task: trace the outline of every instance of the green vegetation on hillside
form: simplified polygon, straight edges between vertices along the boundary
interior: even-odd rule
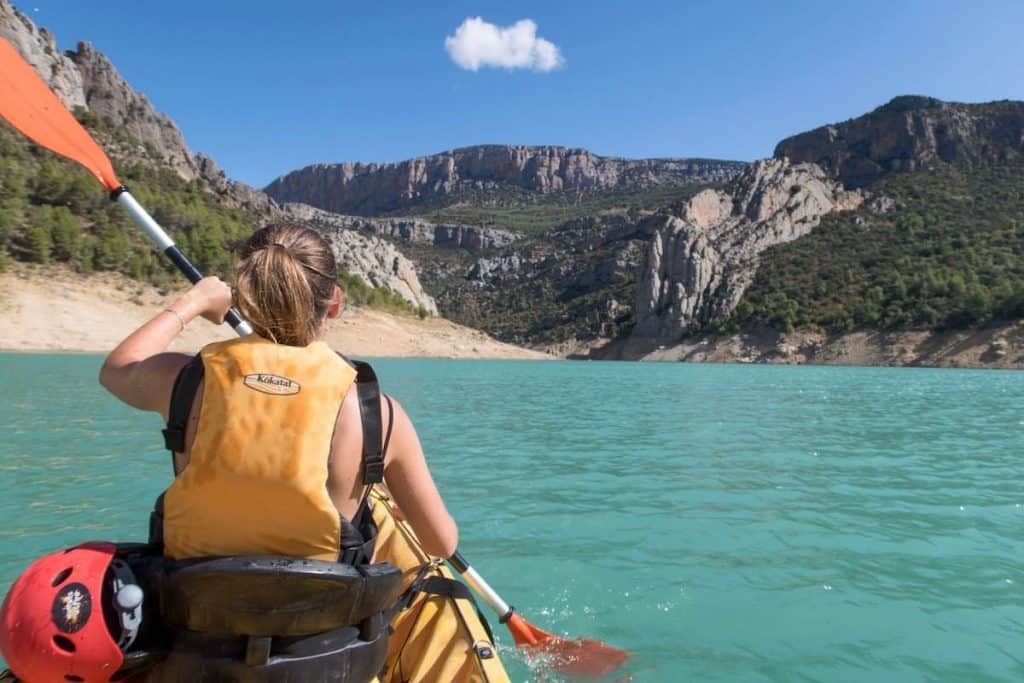
[[[414,306],[388,287],[373,288],[361,277],[341,268],[339,272],[339,285],[345,290],[347,303],[356,306],[363,306],[401,315],[416,315],[422,319],[430,315],[425,308]]]
[[[145,239],[120,207],[110,201],[102,187],[81,167],[31,143],[0,120],[0,270],[11,260],[39,263],[64,263],[84,274],[95,271],[115,271],[162,287],[182,277]],[[234,247],[261,223],[260,216],[222,205],[201,180],[186,181],[161,164],[159,152],[132,139],[122,128],[112,129],[87,109],[75,114],[106,149],[130,149],[135,161],[121,164],[115,156],[115,171],[140,202],[204,272],[229,276]],[[426,315],[387,288],[373,288],[359,277],[344,273],[340,278],[352,303],[408,315]]]
[[[176,276],[171,266],[145,241],[120,207],[109,201],[102,187],[82,168],[24,140],[16,131],[2,123],[0,135],[0,251],[16,260],[41,263],[62,262],[84,273],[96,270],[116,271],[137,279],[163,285]],[[80,110],[79,117],[106,148],[132,148],[135,162],[114,164],[119,177],[184,250],[204,271],[227,274],[233,245],[251,232],[257,218],[242,211],[221,206],[200,180],[186,182],[169,169],[160,166],[156,151],[133,142],[122,129],[110,129],[89,112]]]
[[[392,212],[385,215],[421,217],[436,223],[458,223],[510,230],[531,237],[536,237],[568,221],[606,212],[627,214],[632,211],[652,210],[683,202],[708,185],[670,185],[637,192],[609,192],[584,196],[577,202],[575,194],[559,193],[541,196],[525,190],[515,191],[503,187],[500,199],[495,192],[483,193],[478,197],[446,198],[443,203],[433,202]]]
[[[861,328],[902,329],[940,329],[959,328],[1024,317],[1024,163],[1013,163],[978,167],[939,166],[931,170],[894,175],[871,186],[872,196],[889,197],[896,201],[896,209],[884,215],[865,206],[856,211],[828,216],[814,232],[793,242],[766,250],[756,277],[727,326],[766,324],[779,329],[818,328],[839,333]]]

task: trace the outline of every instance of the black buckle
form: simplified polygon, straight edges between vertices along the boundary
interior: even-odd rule
[[[384,468],[383,458],[378,454],[375,458],[369,459],[364,463],[363,484],[368,485],[383,482]]]
[[[175,453],[181,453],[185,451],[185,439],[184,428],[178,425],[170,426],[162,430],[166,449]]]

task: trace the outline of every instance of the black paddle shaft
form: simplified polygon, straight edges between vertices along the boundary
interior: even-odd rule
[[[164,250],[164,254],[193,285],[199,281],[204,277],[202,273],[176,245],[171,245]],[[225,320],[231,327],[236,328],[244,321],[241,316],[234,308],[230,308],[225,316]]]

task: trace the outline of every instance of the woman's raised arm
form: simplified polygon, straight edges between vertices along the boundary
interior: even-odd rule
[[[177,301],[124,339],[107,357],[100,371],[99,380],[104,387],[120,400],[136,408],[160,413],[166,418],[173,383],[179,371],[188,360],[190,356],[176,353],[165,353],[166,348],[192,319],[201,316],[219,325],[231,304],[231,289],[218,278],[208,276],[196,284]]]

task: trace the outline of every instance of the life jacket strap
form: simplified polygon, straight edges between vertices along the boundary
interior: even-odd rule
[[[381,405],[381,395],[378,379],[371,365],[362,361],[348,359],[341,356],[357,370],[356,386],[363,431],[363,444],[362,461],[364,486],[383,482],[384,461],[385,453],[390,440],[393,423],[393,407],[389,396],[382,397],[387,401],[389,416],[386,435],[382,440]],[[166,427],[163,431],[165,446],[172,454],[185,452],[186,447],[185,436],[192,405],[205,371],[201,356],[197,355],[184,366],[177,376],[172,391]]]
[[[363,429],[363,442],[362,459],[363,473],[362,484],[367,485],[383,482],[384,466],[384,452],[385,446],[382,441],[381,406],[381,395],[377,377],[372,367],[366,361],[350,360],[357,373],[355,381]],[[389,438],[391,426],[389,420],[388,431]]]
[[[383,481],[384,459],[393,428],[393,405],[390,397],[381,394],[378,379],[372,365],[338,355],[356,370],[356,389],[361,418],[363,437],[362,462],[363,473],[362,482],[368,487]],[[186,451],[185,435],[192,407],[198,388],[204,377],[205,371],[201,355],[196,355],[180,370],[172,389],[167,425],[163,431],[165,446],[172,454],[172,466],[174,455]],[[376,528],[369,513],[369,489],[352,520],[341,519],[339,562],[357,565],[371,562],[374,549]],[[162,543],[163,499],[162,494],[150,519],[150,541]],[[386,434],[382,436],[381,409],[381,397],[386,401],[388,412]],[[175,476],[179,473],[175,465]]]
[[[177,453],[182,453],[186,450],[185,435],[192,404],[200,383],[203,379],[205,371],[201,356],[195,355],[181,370],[176,378],[172,391],[166,428],[162,431],[166,448],[171,451],[173,464],[173,456]]]

